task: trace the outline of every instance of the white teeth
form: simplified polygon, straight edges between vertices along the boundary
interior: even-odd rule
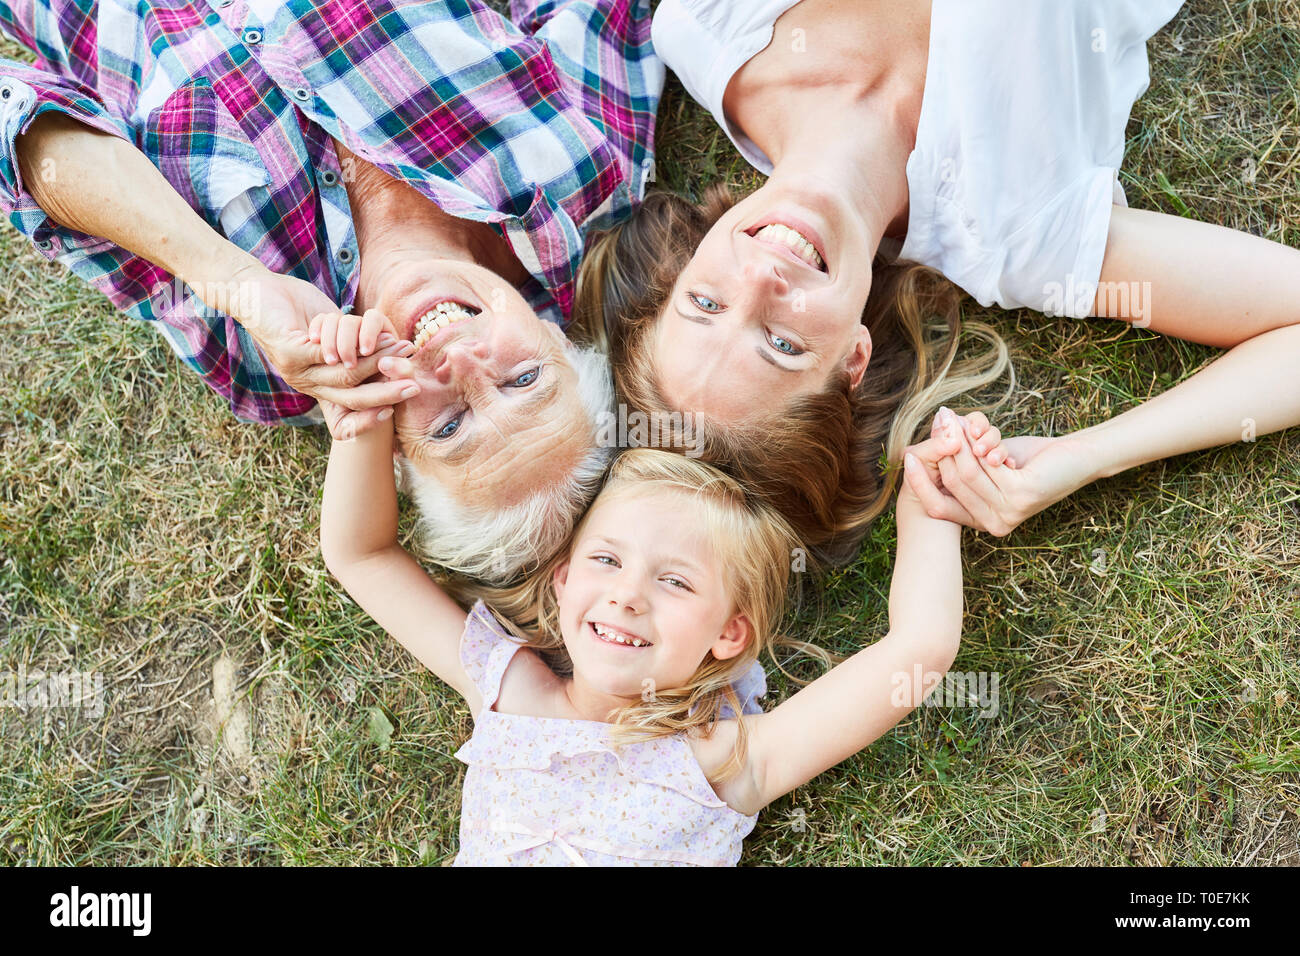
[[[592,623],[593,630],[603,639],[609,642],[615,642],[636,647],[650,646],[650,642],[642,640],[638,638],[632,638],[610,630],[599,624]]]
[[[439,303],[423,315],[416,323],[414,343],[417,349],[422,347],[438,330],[467,318],[472,318],[474,314],[457,302],[445,301]]]
[[[824,269],[824,261],[811,242],[796,230],[783,224],[775,223],[763,227],[755,234],[755,238],[759,238],[765,241],[781,243],[789,248],[807,263],[819,269]]]

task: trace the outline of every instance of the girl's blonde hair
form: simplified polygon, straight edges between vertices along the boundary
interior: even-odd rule
[[[710,652],[689,681],[679,688],[655,688],[647,697],[611,713],[612,735],[617,744],[681,733],[710,733],[727,705],[739,717],[743,707],[732,686],[766,650],[774,657],[777,646],[797,648],[830,663],[831,657],[822,649],[780,634],[789,589],[791,569],[799,557],[799,541],[785,520],[774,510],[750,496],[736,480],[703,463],[672,452],[631,448],[616,457],[604,486],[560,553],[521,584],[504,588],[470,585],[461,598],[481,598],[524,645],[537,649],[557,673],[567,676],[573,671],[560,629],[558,604],[552,582],[556,569],[568,559],[593,510],[603,501],[661,490],[689,496],[696,510],[683,510],[681,520],[700,521],[713,548],[735,613],[747,617],[752,637],[736,657],[718,661]],[[731,758],[713,777],[719,781],[734,775],[743,765],[746,752],[744,721],[738,721],[739,736]]]
[[[694,414],[691,434],[671,440],[732,475],[779,510],[821,563],[842,564],[853,559],[872,521],[884,510],[897,487],[903,450],[942,403],[996,380],[1010,367],[1006,345],[992,327],[967,321],[964,331],[988,346],[972,358],[957,362],[958,341],[962,328],[960,290],[934,270],[919,264],[878,255],[872,265],[873,281],[861,320],[870,333],[874,347],[866,374],[855,390],[846,371],[832,376],[823,392],[799,398],[776,412],[758,415],[742,424],[725,424]],[[589,242],[580,275],[575,306],[575,334],[608,348],[618,398],[631,408],[672,423],[672,407],[661,390],[651,347],[653,330],[680,274],[706,234],[736,200],[726,187],[713,186],[699,205],[669,192],[652,192],[631,220]]]

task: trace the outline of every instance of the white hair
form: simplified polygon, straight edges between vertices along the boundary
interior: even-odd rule
[[[576,466],[562,479],[534,492],[517,504],[502,508],[469,508],[456,501],[437,480],[420,472],[404,455],[400,457],[403,487],[412,498],[420,513],[417,535],[423,555],[433,562],[491,585],[505,585],[546,562],[564,543],[578,519],[598,492],[614,449],[601,446],[596,440],[601,421],[612,412],[614,396],[608,360],[603,353],[588,347],[569,346],[564,355],[576,372],[580,401],[588,421],[588,448]]]

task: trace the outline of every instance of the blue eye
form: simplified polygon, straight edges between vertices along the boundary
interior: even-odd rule
[[[436,440],[444,440],[453,436],[459,427],[464,414],[462,413],[446,423],[442,428],[437,430],[432,437]]]
[[[524,388],[533,384],[536,380],[540,373],[540,368],[535,367],[523,373],[510,383],[510,387],[519,388]]]
[[[692,304],[706,313],[716,313],[722,311],[722,306],[718,303],[706,296],[700,296],[694,293],[687,292],[687,295]]]
[[[691,589],[687,583],[679,578],[673,577],[669,577],[664,579],[673,586],[683,590],[690,591]]]
[[[786,339],[774,334],[769,333],[769,340],[775,349],[783,354],[790,355],[799,355],[803,353],[803,350],[798,348]]]

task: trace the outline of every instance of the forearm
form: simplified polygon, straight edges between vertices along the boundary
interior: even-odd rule
[[[1107,477],[1147,462],[1268,434],[1300,423],[1300,325],[1275,329],[1243,342],[1186,381],[1139,406],[1108,421],[1067,436],[1085,442],[1094,468],[1092,479]]]
[[[145,156],[129,142],[94,129],[58,112],[42,113],[16,142],[19,170],[28,191],[48,216],[59,225],[110,241],[150,261],[197,289],[204,283],[228,281],[237,271],[261,265],[258,260],[223,237],[192,209]]]
[[[349,569],[398,546],[398,508],[392,469],[392,451],[393,431],[390,419],[350,441],[333,443],[326,475],[321,522],[321,545],[327,567],[347,586],[346,576]]]
[[[949,521],[931,518],[905,484],[899,494],[896,509],[898,528],[898,547],[889,600],[890,633],[924,635],[941,643],[951,643],[955,647],[960,638],[963,609],[960,539],[961,527]]]

